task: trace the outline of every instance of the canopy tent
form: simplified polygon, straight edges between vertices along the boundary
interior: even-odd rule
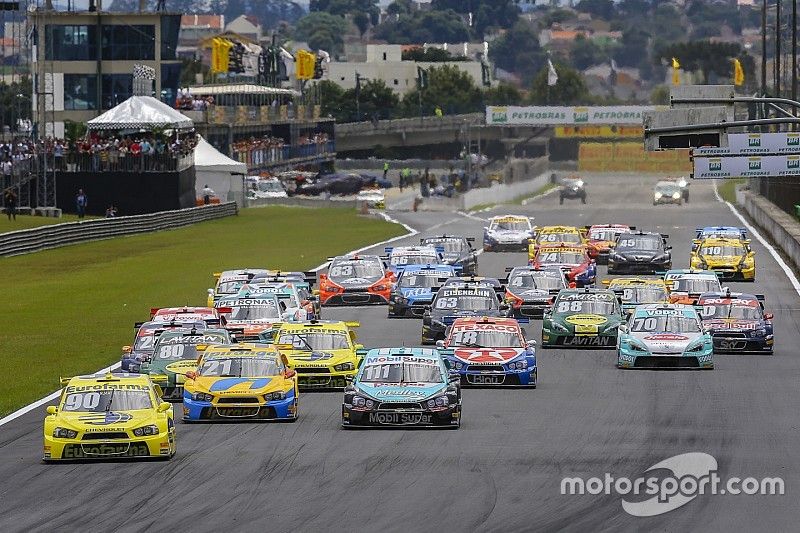
[[[200,135],[194,153],[196,180],[196,190],[198,198],[202,196],[202,189],[207,185],[216,192],[217,197],[224,201],[236,201],[242,205],[244,201],[244,178],[248,171],[247,164],[232,159],[219,152]]]
[[[231,94],[242,95],[255,95],[260,94],[290,96],[301,96],[300,92],[290,89],[278,88],[246,83],[236,83],[238,84],[209,85],[189,87],[190,94],[198,96],[215,96]]]
[[[113,130],[136,129],[168,128],[175,129],[189,129],[194,127],[193,121],[168,105],[151,96],[131,96],[129,99],[91,120],[87,124],[89,130]]]

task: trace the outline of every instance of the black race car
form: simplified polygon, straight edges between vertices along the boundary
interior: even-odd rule
[[[608,274],[630,273],[653,274],[659,271],[664,271],[672,269],[671,246],[667,245],[668,235],[640,231],[636,232],[619,234],[609,253],[608,262]]]
[[[444,340],[447,328],[459,317],[474,316],[505,317],[509,315],[509,306],[498,299],[495,288],[473,284],[471,285],[459,285],[443,286],[437,293],[430,307],[426,309],[423,315],[422,337],[421,341],[423,345],[433,344],[438,340]]]
[[[560,268],[537,269],[527,266],[506,269],[509,274],[505,294],[505,301],[510,305],[514,318],[542,317],[545,311],[551,308],[555,297],[561,290],[569,287],[565,273]]]
[[[586,204],[587,195],[583,179],[577,176],[570,176],[562,179],[561,182],[561,186],[559,190],[559,203],[563,204],[565,199],[580,199],[583,204]]]
[[[476,275],[478,262],[477,253],[471,244],[476,240],[471,237],[465,237],[449,235],[441,235],[443,236],[420,238],[421,245],[431,246],[444,249],[443,255],[446,264],[453,266],[459,275]]]

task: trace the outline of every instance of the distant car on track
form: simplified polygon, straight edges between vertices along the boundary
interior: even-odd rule
[[[430,306],[436,292],[444,281],[455,275],[455,269],[450,265],[413,265],[405,268],[393,285],[389,301],[388,314],[389,318],[398,317],[411,317],[420,318],[424,313],[426,307]]]
[[[608,274],[654,274],[659,271],[669,270],[672,266],[671,246],[667,244],[668,235],[641,231],[619,234],[609,253],[608,262]]]
[[[529,218],[527,217],[515,215],[503,215],[490,218],[488,226],[484,227],[483,248],[485,252],[522,251],[527,250],[529,241],[535,234]]]
[[[423,314],[422,335],[421,344],[433,344],[438,340],[444,340],[446,330],[458,317],[473,316],[488,316],[501,317],[509,315],[509,306],[499,301],[496,290],[491,287],[476,285],[455,285],[450,287],[442,287],[437,293],[430,308]]]

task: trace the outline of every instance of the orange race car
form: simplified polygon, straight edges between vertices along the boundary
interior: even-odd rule
[[[320,303],[324,306],[341,305],[387,304],[390,297],[394,275],[386,270],[383,261],[376,255],[355,255],[351,256],[339,256],[332,259],[327,272],[319,276]]]

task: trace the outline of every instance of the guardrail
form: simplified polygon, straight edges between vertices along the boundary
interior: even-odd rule
[[[140,215],[136,215],[114,218],[84,220],[4,233],[0,234],[0,256],[14,256],[84,242],[111,238],[120,236],[175,228],[203,221],[235,215],[239,212],[235,201],[198,207]]]

